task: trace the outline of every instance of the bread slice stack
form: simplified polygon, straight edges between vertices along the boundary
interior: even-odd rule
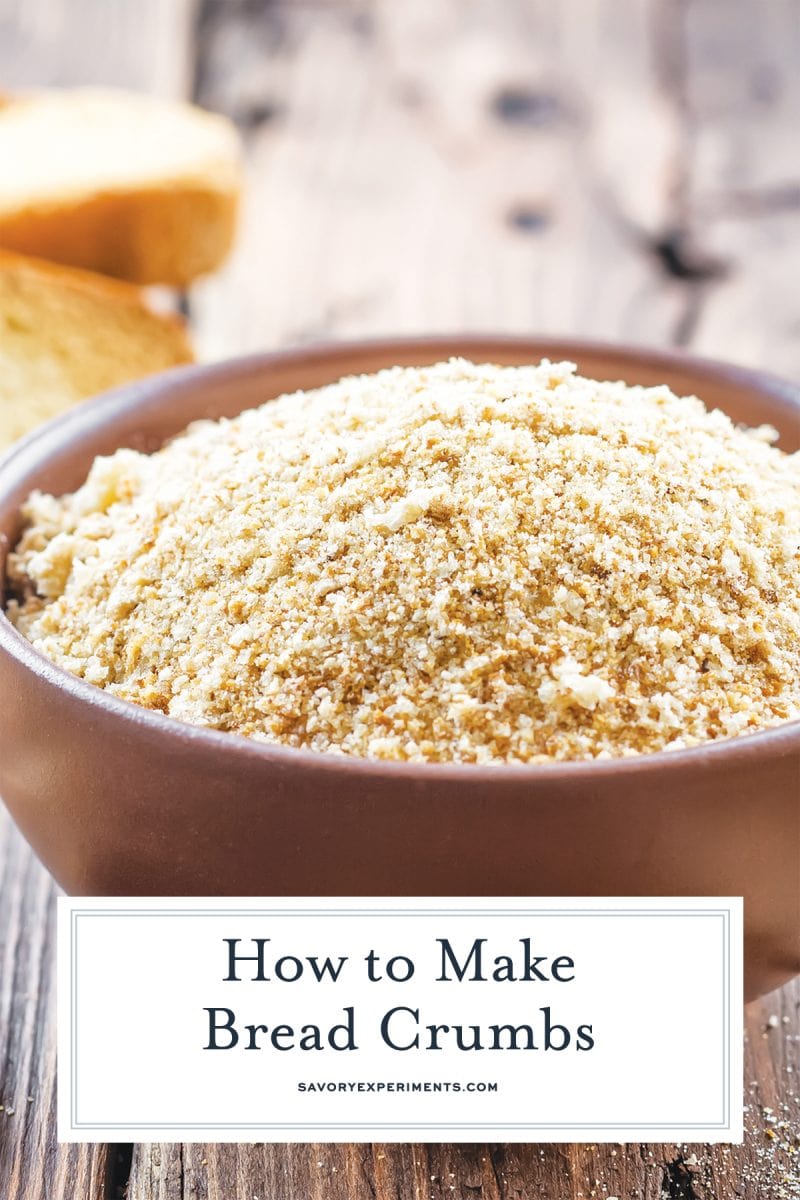
[[[150,306],[140,286],[154,284],[183,289],[221,264],[233,243],[241,188],[239,139],[231,122],[188,104],[108,89],[47,90],[1,99],[0,116],[0,450],[42,420],[101,390],[191,359],[191,346],[177,317],[158,315]]]
[[[138,283],[184,287],[220,264],[232,245],[240,188],[239,139],[230,121],[190,105],[138,94],[99,89],[39,92],[8,101],[0,109],[0,246],[57,262],[100,272]]]

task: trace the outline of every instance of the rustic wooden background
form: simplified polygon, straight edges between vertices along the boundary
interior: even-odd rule
[[[202,355],[215,356],[315,339],[367,334],[472,329],[563,333],[682,346],[800,376],[800,4],[795,0],[176,0],[0,0],[0,89],[43,84],[111,83],[193,97],[234,117],[246,139],[249,191],[239,248],[224,272],[195,289],[187,302]],[[0,1200],[467,1200],[793,1200],[800,1197],[800,989],[798,982],[751,1008],[748,1014],[745,1077],[747,1136],[743,1147],[667,1146],[261,1146],[163,1145],[56,1147],[54,1126],[53,969],[54,886],[5,819],[0,830]],[[692,1062],[675,1062],[690,1090]]]

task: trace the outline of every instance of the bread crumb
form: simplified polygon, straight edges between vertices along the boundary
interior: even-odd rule
[[[190,723],[317,751],[399,760],[521,763],[620,756],[687,747],[800,717],[800,457],[775,449],[768,431],[741,431],[722,413],[667,390],[585,380],[567,363],[505,368],[456,360],[429,367],[391,369],[272,401],[233,420],[201,421],[151,457],[127,450],[97,461],[82,489],[61,499],[35,494],[25,508],[27,527],[10,565],[13,622],[52,661],[117,696]]]

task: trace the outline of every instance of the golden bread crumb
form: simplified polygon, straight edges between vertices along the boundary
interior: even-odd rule
[[[396,368],[280,398],[233,420],[199,423],[151,457],[127,450],[96,462],[85,485],[71,497],[32,496],[25,510],[28,526],[10,566],[18,600],[10,612],[19,629],[55,663],[120,697],[187,722],[295,747],[396,760],[508,763],[630,755],[736,735],[800,717],[800,458],[772,447],[773,431],[741,431],[723,414],[667,390],[584,380],[569,363],[504,368],[455,360],[419,369]]]

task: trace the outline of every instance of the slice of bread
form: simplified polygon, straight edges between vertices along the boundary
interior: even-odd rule
[[[175,365],[192,361],[192,351],[180,318],[156,314],[147,306],[138,288],[97,275],[58,266],[0,251],[0,452],[24,433],[70,406],[101,391]]]
[[[191,105],[145,95],[102,89],[48,90],[14,97],[3,96],[0,113],[0,247],[144,284],[161,284],[182,287],[218,266],[230,249],[234,236],[240,191],[240,142],[232,122]]]

